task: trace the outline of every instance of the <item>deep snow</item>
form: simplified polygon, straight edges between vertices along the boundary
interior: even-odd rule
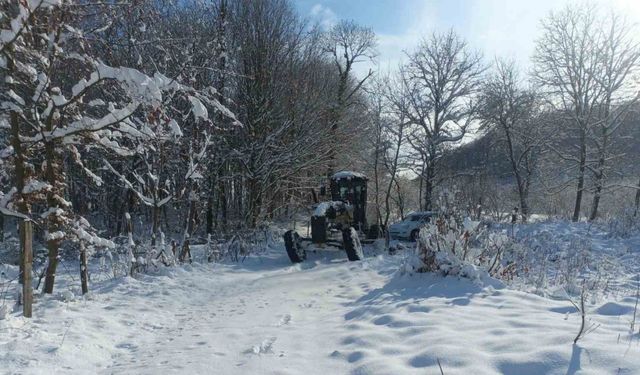
[[[197,264],[165,269],[154,275],[94,281],[91,294],[85,299],[64,285],[75,281],[63,278],[58,295],[39,297],[31,321],[14,312],[0,322],[0,373],[49,374],[53,373],[150,374],[164,373],[253,374],[439,374],[438,360],[445,374],[640,374],[640,336],[629,331],[636,298],[632,288],[588,303],[589,322],[601,325],[575,345],[571,345],[579,325],[579,316],[569,302],[511,289],[494,280],[482,283],[430,274],[399,275],[397,271],[404,255],[376,255],[371,247],[366,261],[349,263],[343,253],[310,253],[307,263],[291,266],[280,244],[259,257],[249,258],[240,264]],[[638,249],[625,250],[623,255],[637,264]],[[16,270],[5,267],[6,275]],[[631,277],[625,273],[623,284]]]

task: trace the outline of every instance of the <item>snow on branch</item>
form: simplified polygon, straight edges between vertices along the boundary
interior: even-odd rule
[[[146,196],[141,192],[123,175],[116,170],[107,160],[103,160],[106,167],[115,175],[120,179],[120,181],[138,197],[144,205],[151,207],[162,207],[172,199],[172,195],[169,195],[163,199],[157,200]]]
[[[208,112],[206,108],[202,102],[197,98],[192,96],[188,96],[188,98],[192,106],[192,111],[196,120],[201,119],[205,120],[208,119]]]
[[[6,194],[2,195],[0,198],[0,214],[7,216],[10,216],[27,220],[31,219],[28,216],[18,212],[10,208],[11,201],[13,197],[17,191],[18,188],[12,187],[10,191]]]

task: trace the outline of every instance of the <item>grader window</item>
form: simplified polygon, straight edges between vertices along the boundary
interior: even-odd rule
[[[349,200],[349,191],[348,187],[344,186],[341,186],[340,189],[340,196],[341,200]]]
[[[367,180],[364,176],[353,173],[348,176],[344,176],[337,173],[330,181],[331,194],[332,200],[345,202],[353,206],[353,221],[352,225],[356,228],[366,228],[366,212]]]
[[[362,186],[358,185],[356,185],[355,188],[355,193],[354,202],[352,202],[359,205],[362,199]]]

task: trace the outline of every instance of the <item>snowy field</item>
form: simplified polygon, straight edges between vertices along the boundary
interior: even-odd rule
[[[596,328],[573,346],[581,318],[571,303],[559,296],[557,284],[550,275],[547,292],[527,293],[520,285],[506,286],[495,280],[476,281],[425,274],[398,274],[404,255],[377,254],[369,247],[366,261],[349,263],[343,253],[312,253],[305,264],[291,265],[281,245],[275,245],[259,257],[248,258],[242,264],[196,264],[166,269],[154,274],[114,279],[95,277],[89,297],[78,296],[77,282],[64,275],[57,294],[50,297],[37,296],[33,320],[23,319],[16,310],[0,321],[0,373],[13,374],[156,374],[160,373],[213,374],[440,374],[439,363],[444,374],[640,374],[640,339],[636,323],[635,333],[629,332],[636,302],[636,277],[639,270],[639,237],[623,240],[611,239],[583,224],[541,223],[520,229],[550,243],[550,249],[583,237],[591,244],[588,249],[593,264],[610,262],[614,271],[604,291],[587,302],[588,325]],[[15,268],[3,266],[5,278],[16,272]]]

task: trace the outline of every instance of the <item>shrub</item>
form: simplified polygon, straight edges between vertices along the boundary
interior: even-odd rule
[[[624,209],[619,214],[610,216],[605,219],[605,226],[609,235],[610,236],[616,238],[627,238],[640,231],[640,215],[638,215],[634,209]]]

